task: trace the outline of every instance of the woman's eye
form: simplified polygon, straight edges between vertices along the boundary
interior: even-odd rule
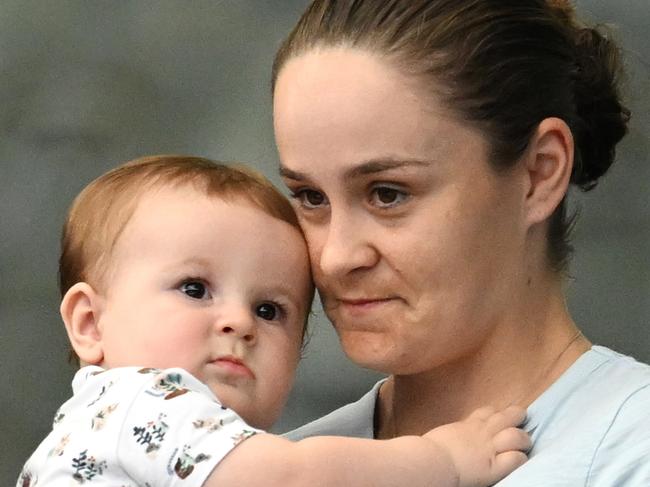
[[[323,193],[314,190],[306,189],[302,189],[304,190],[297,191],[292,194],[292,197],[299,200],[300,204],[304,207],[309,209],[313,209],[321,207],[327,203],[327,199]]]
[[[386,208],[395,206],[405,201],[408,196],[405,192],[395,188],[387,186],[381,186],[373,189],[371,197],[371,203],[375,206]]]
[[[255,314],[260,318],[267,321],[271,321],[277,319],[280,314],[280,310],[278,306],[274,304],[270,303],[262,303],[255,308]]]
[[[182,283],[180,287],[181,292],[194,299],[204,299],[208,296],[208,292],[206,286],[202,282],[198,281],[187,281]]]

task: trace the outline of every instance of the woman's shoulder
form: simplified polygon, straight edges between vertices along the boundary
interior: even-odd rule
[[[608,420],[612,422],[629,401],[634,401],[645,396],[650,390],[650,366],[606,347],[596,345],[584,354],[543,394],[529,407],[529,414],[532,430],[539,426],[542,430],[548,424],[589,421],[593,423],[606,424]]]
[[[639,361],[632,357],[617,352],[603,346],[596,345],[588,352],[591,356],[590,361],[593,365],[593,372],[589,375],[587,383],[591,384],[595,387],[606,385],[621,395],[616,398],[618,400],[624,399],[628,395],[634,395],[637,391],[640,393],[650,385],[650,365]]]
[[[603,445],[609,441],[629,443],[638,431],[640,435],[638,441],[642,438],[646,445],[650,448],[650,365],[638,361],[631,357],[613,351],[604,347],[594,346],[591,352],[597,354],[604,360],[601,365],[594,370],[593,377],[587,381],[589,393],[593,399],[594,404],[592,408],[604,415],[603,418],[608,420],[607,429],[603,439]]]
[[[650,366],[631,357],[617,352],[603,346],[595,345],[585,353],[543,394],[532,404],[528,411],[535,413],[540,413],[574,405],[578,406],[585,401],[607,407],[616,407],[624,402],[628,396],[642,390],[650,385]]]
[[[315,436],[330,435],[367,438],[372,438],[374,434],[374,412],[379,389],[384,380],[375,383],[373,388],[355,402],[346,405],[316,420],[287,433],[283,436],[295,441],[305,438]]]
[[[603,347],[593,347],[592,352],[598,355],[604,362],[594,370],[585,387],[586,397],[590,399],[590,407],[583,401],[585,408],[581,413],[584,419],[582,424],[585,438],[589,438],[589,433],[593,433],[592,444],[584,443],[588,451],[593,448],[584,485],[593,487],[618,485],[641,486],[650,485],[650,459],[647,454],[650,450],[650,366],[634,359]]]
[[[534,446],[530,453],[530,461],[498,484],[502,487],[525,485],[558,485],[561,473],[562,485],[582,485],[592,487],[608,487],[620,485],[639,487],[650,485],[650,460],[646,454],[650,449],[650,366],[605,347],[594,346],[574,363],[565,374],[529,407],[526,429],[531,435]]]

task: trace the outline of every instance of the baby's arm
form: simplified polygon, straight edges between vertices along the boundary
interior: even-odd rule
[[[410,436],[387,440],[373,440],[337,437],[314,437],[293,443],[283,438],[268,434],[257,435],[243,442],[223,459],[204,483],[204,487],[253,486],[332,486],[337,485],[379,487],[397,486],[476,487],[491,485],[511,472],[526,460],[525,452],[531,445],[527,434],[515,427],[525,419],[525,411],[515,407],[496,413],[488,409],[478,410],[465,420],[440,427],[430,431],[422,437]]]

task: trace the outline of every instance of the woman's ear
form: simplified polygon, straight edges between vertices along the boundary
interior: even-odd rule
[[[98,365],[103,361],[103,350],[101,329],[99,323],[101,297],[90,285],[84,282],[75,283],[65,294],[60,305],[60,311],[71,345],[83,364]]]
[[[526,218],[529,226],[543,222],[549,218],[567,193],[573,166],[574,152],[574,140],[570,129],[564,121],[558,118],[547,118],[540,123],[531,140],[525,156],[525,161],[529,185],[526,197]]]

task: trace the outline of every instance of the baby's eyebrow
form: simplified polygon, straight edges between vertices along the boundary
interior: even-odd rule
[[[181,260],[178,264],[185,266],[195,266],[201,268],[205,268],[210,266],[211,260],[208,258],[197,256],[191,256],[193,257],[188,257]]]
[[[191,272],[209,269],[211,268],[211,261],[210,259],[197,256],[190,257],[186,257],[178,260],[170,261],[166,267],[166,271],[178,271],[182,270]]]
[[[282,285],[284,284],[279,284],[266,288],[263,293],[271,296],[275,296],[279,298],[283,298],[288,301],[293,302],[299,301],[296,296],[296,293],[288,286]]]
[[[269,284],[269,285],[259,289],[256,291],[262,296],[266,296],[272,300],[278,300],[287,305],[298,310],[304,306],[300,291],[293,288],[293,286],[280,282],[281,283]]]

